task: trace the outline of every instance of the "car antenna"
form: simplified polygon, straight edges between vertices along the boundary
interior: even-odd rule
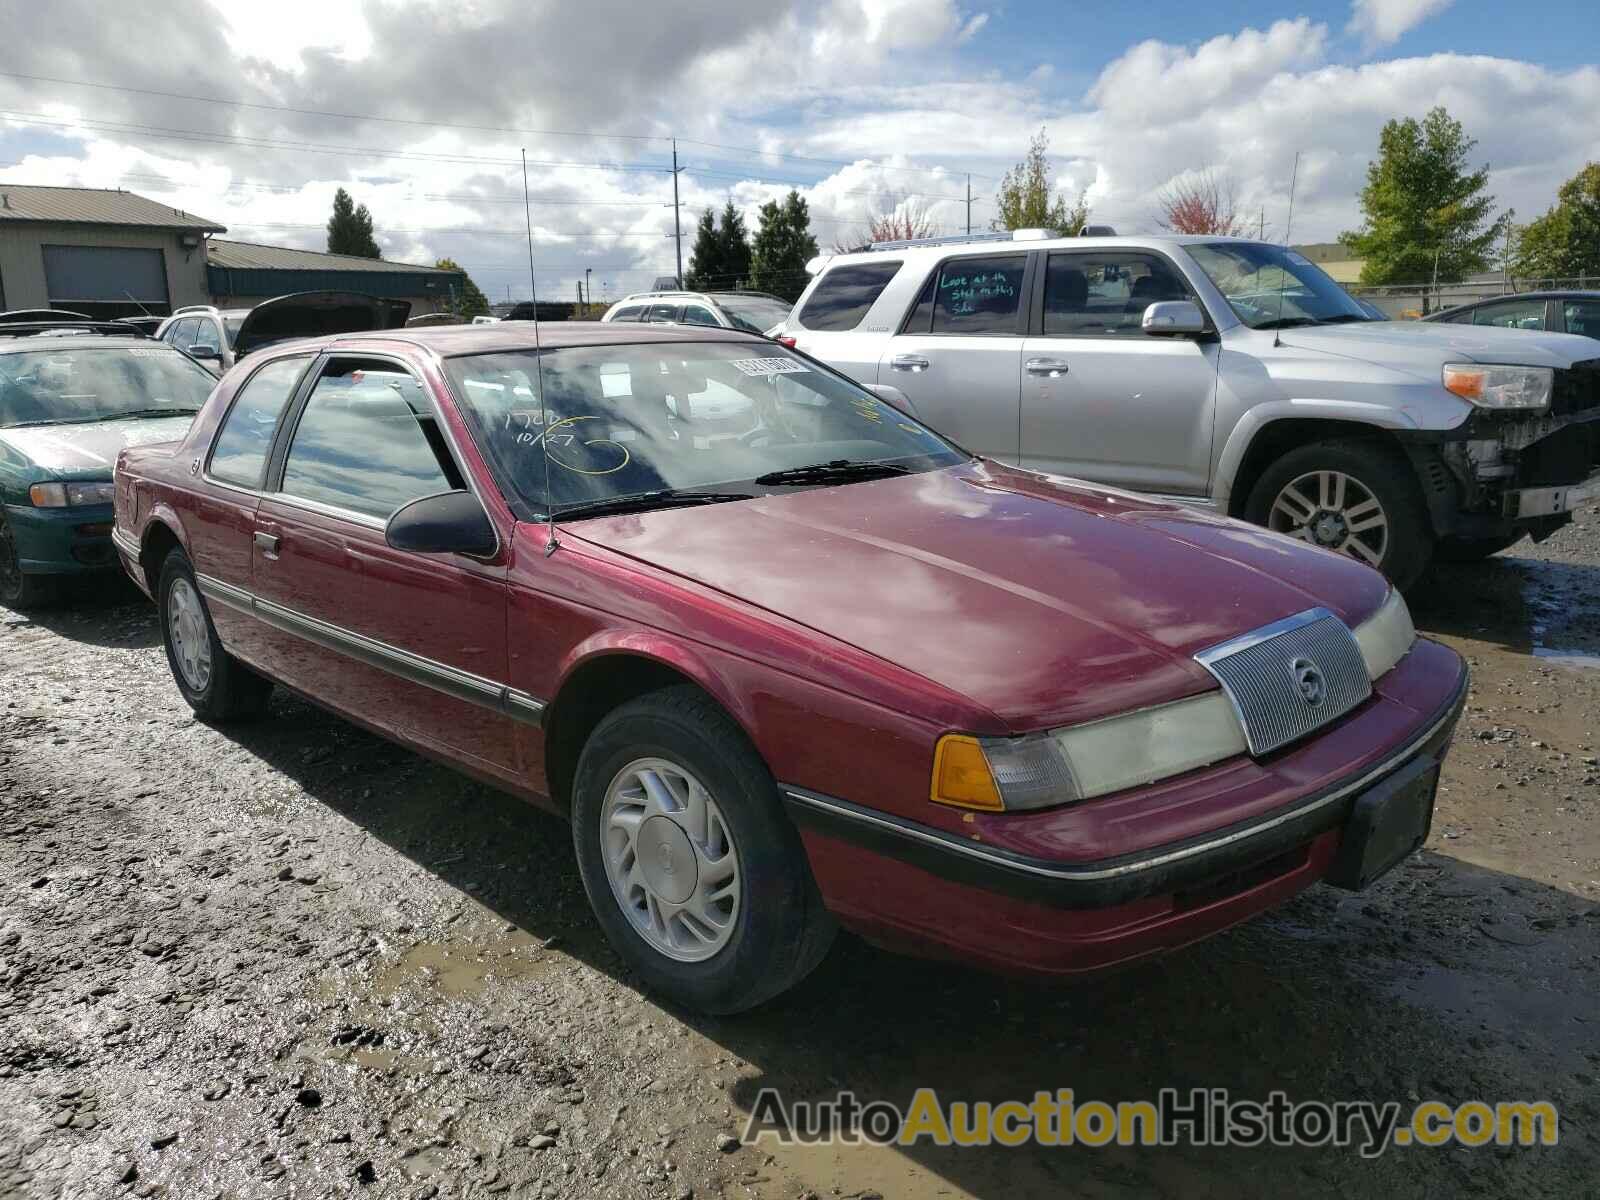
[[[1289,238],[1291,230],[1299,160],[1301,152],[1297,150],[1294,159],[1289,197],[1288,214],[1285,227],[1284,244],[1287,254],[1289,245]],[[1274,325],[1274,348],[1281,346],[1281,326],[1284,298],[1287,286],[1287,268],[1280,266],[1280,285],[1276,319]]]
[[[124,295],[140,309],[144,316],[151,317],[155,315],[151,313],[149,309],[134,297],[131,292],[124,289]]]
[[[531,202],[529,196],[526,162],[526,152],[524,147],[521,152],[531,296],[535,344],[536,379],[541,411],[541,426],[540,443],[544,458],[544,475],[545,511],[548,524],[548,539],[544,549],[547,558],[560,546],[556,536],[556,517],[552,502],[550,455],[548,451],[549,417],[545,391],[542,380],[542,354],[540,324],[537,306],[537,293],[533,238],[531,224]]]

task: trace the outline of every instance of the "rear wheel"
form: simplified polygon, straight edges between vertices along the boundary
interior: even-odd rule
[[[1439,540],[1435,552],[1436,558],[1442,561],[1456,563],[1469,563],[1481,561],[1517,543],[1524,535],[1522,531],[1511,534],[1488,538],[1470,538],[1446,537]]]
[[[735,723],[698,689],[685,685],[654,692],[617,708],[600,722],[582,750],[574,782],[573,817],[575,849],[586,893],[611,944],[651,987],[695,1009],[712,1013],[741,1012],[793,986],[816,966],[831,943],[835,928],[821,902],[797,833],[784,814],[770,772]]]
[[[182,550],[173,549],[162,563],[157,594],[166,654],[178,689],[195,713],[203,719],[220,723],[259,716],[266,708],[273,684],[227,653],[216,634],[189,560]]]
[[[21,567],[13,533],[0,509],[0,603],[15,610],[24,611],[47,607],[58,599],[58,581],[55,576],[24,573]]]
[[[1272,530],[1344,554],[1384,572],[1402,590],[1421,576],[1432,556],[1435,540],[1410,464],[1399,451],[1378,441],[1337,440],[1315,443],[1293,450],[1270,465],[1252,490],[1246,508],[1247,518]]]

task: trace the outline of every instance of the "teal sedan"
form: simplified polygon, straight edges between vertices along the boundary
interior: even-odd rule
[[[0,325],[0,604],[17,610],[44,607],[56,598],[58,584],[64,576],[117,569],[117,557],[110,538],[113,520],[113,468],[120,450],[131,445],[180,440],[217,380],[203,367],[176,349],[142,336],[58,329],[28,333]]]

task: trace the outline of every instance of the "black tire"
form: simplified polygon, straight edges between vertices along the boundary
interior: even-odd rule
[[[208,722],[225,723],[257,718],[265,712],[273,684],[227,653],[218,638],[204,599],[201,595],[191,564],[182,550],[174,549],[168,553],[161,565],[157,593],[158,616],[169,667],[179,691],[198,717]],[[174,591],[181,585],[187,587],[198,603],[210,654],[210,670],[202,686],[196,687],[185,677],[175,645],[172,612]]]
[[[1346,476],[1378,503],[1387,522],[1387,532],[1379,554],[1367,536],[1361,539],[1367,553],[1357,553],[1354,534],[1344,539],[1345,552],[1352,558],[1379,569],[1402,591],[1411,587],[1424,572],[1432,558],[1436,540],[1414,470],[1402,452],[1392,445],[1369,439],[1337,439],[1313,443],[1294,449],[1270,464],[1251,490],[1244,512],[1247,520],[1273,529],[1275,521],[1292,524],[1293,518],[1275,517],[1274,509],[1287,487],[1319,472],[1334,472]],[[1309,544],[1322,544],[1307,535]]]
[[[54,576],[26,573],[22,572],[13,536],[2,509],[0,509],[0,605],[19,611],[34,611],[52,606],[59,598],[58,578]]]
[[[584,746],[575,773],[572,810],[575,850],[585,890],[608,940],[649,987],[695,1010],[716,1015],[747,1010],[795,985],[815,968],[830,947],[836,928],[823,905],[797,832],[784,813],[772,775],[743,732],[720,707],[696,687],[683,685],[656,691],[622,705],[603,718]],[[664,759],[693,773],[715,800],[731,834],[740,876],[740,899],[727,942],[709,958],[694,962],[677,961],[647,941],[625,913],[607,875],[603,814],[608,788],[624,768],[642,758]]]
[[[1514,545],[1522,539],[1524,531],[1490,538],[1472,538],[1446,537],[1439,540],[1435,550],[1435,558],[1440,561],[1454,563],[1471,563],[1478,562]]]

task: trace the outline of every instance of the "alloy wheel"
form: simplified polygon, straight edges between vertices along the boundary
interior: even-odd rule
[[[1286,484],[1274,500],[1268,515],[1268,528],[1321,547],[1345,553],[1375,568],[1382,565],[1389,547],[1390,527],[1388,515],[1374,493],[1357,478],[1332,469],[1305,473]]]
[[[180,578],[173,582],[168,599],[168,628],[173,650],[173,656],[185,683],[194,694],[204,692],[211,678],[212,660],[209,632],[198,594],[188,579]]]
[[[622,767],[610,782],[601,811],[602,848],[608,880],[619,905],[637,933],[656,951],[679,962],[694,962],[711,958],[729,942],[738,918],[742,892],[742,870],[731,830],[714,797],[694,775],[678,764],[661,758],[641,758]]]

